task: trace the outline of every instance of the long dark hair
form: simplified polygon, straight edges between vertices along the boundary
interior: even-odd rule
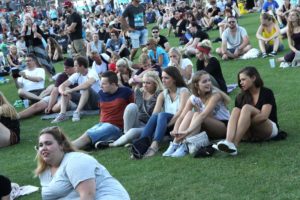
[[[241,69],[237,75],[237,79],[238,85],[241,89],[240,79],[239,77],[242,73],[250,77],[251,78],[255,77],[255,79],[254,84],[256,88],[260,88],[264,86],[264,83],[259,73],[255,67],[251,66],[248,66],[242,69]],[[245,91],[241,90],[241,92],[237,97],[237,103],[242,105],[247,104],[253,105],[253,100],[252,96],[248,90]]]
[[[175,81],[176,88],[177,87],[187,87],[187,86],[182,76],[179,71],[176,67],[170,66],[172,67],[168,67],[164,69],[163,70],[163,71],[173,78]]]

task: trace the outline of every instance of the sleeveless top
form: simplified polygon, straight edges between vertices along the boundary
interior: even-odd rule
[[[92,53],[94,49],[95,50],[100,54],[102,53],[102,43],[103,42],[99,41],[98,42],[96,45],[94,41],[92,41],[91,44],[91,51]]]
[[[216,105],[214,109],[213,108],[213,113],[212,113],[214,118],[218,120],[224,121],[225,120],[229,120],[230,115],[229,111],[225,105],[223,101],[219,101]],[[194,95],[191,95],[190,98],[192,105],[196,107],[199,112],[203,112],[205,110],[206,106],[202,101],[201,98],[198,97]]]
[[[294,42],[294,45],[297,50],[300,50],[300,32],[298,33],[293,33],[291,37]]]
[[[19,65],[20,64],[18,60],[18,56],[15,57],[10,54],[9,55],[12,61],[15,65]]]
[[[274,26],[271,31],[272,32],[267,32],[269,31],[265,28],[262,29],[262,36],[265,38],[269,38],[273,36],[276,32],[276,28]],[[274,43],[274,41],[272,40],[268,42],[269,45],[273,45]]]
[[[164,89],[163,91],[164,99],[164,104],[163,106],[164,112],[169,113],[174,115],[178,110],[180,106],[180,95],[181,93],[187,91],[188,93],[188,89],[185,87],[178,87],[176,91],[176,96],[173,102],[169,94],[168,89]]]

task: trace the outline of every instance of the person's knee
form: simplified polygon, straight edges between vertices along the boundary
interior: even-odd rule
[[[250,113],[253,107],[253,106],[249,104],[246,104],[242,107],[241,112],[241,113],[246,114],[246,113]]]
[[[47,106],[48,105],[44,102],[40,101],[38,102],[33,104],[32,107],[34,109],[39,111],[45,109]]]
[[[138,111],[138,108],[136,104],[135,103],[131,103],[127,105],[125,111],[126,112],[134,113]]]
[[[24,91],[21,87],[19,90],[18,88],[18,92],[17,90],[19,96],[23,96],[24,95]]]

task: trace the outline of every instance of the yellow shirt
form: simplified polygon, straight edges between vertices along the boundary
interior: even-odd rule
[[[271,31],[272,32],[267,32],[269,31],[265,28],[263,28],[262,32],[262,36],[265,38],[269,38],[273,36],[276,32],[276,28],[274,26]],[[274,43],[273,39],[272,41],[271,39],[268,43],[269,45],[273,45]]]

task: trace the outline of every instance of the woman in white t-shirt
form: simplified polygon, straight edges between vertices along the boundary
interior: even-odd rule
[[[89,155],[81,152],[77,152],[59,127],[49,127],[42,130],[39,136],[37,150],[37,167],[35,171],[35,175],[39,176],[42,189],[42,200],[58,199],[71,200],[83,199],[87,200],[92,199],[100,200],[101,199],[105,200],[109,199],[120,200],[129,200],[130,198],[127,192],[121,184],[114,178],[113,178],[105,167],[98,163],[98,161]]]
[[[184,109],[179,117],[176,121],[173,131],[171,131],[171,135],[174,136],[173,142],[170,142],[170,145],[166,152],[163,153],[163,156],[180,157],[185,156],[188,152],[187,145],[182,141],[189,136],[196,135],[202,130],[206,131],[207,135],[211,138],[218,139],[226,137],[226,129],[230,114],[226,106],[230,99],[226,94],[213,86],[211,81],[210,76],[206,71],[201,70],[201,71],[196,72],[192,79],[192,94],[189,99],[185,105]]]
[[[193,64],[191,60],[187,58],[182,58],[182,56],[179,49],[174,47],[172,47],[169,51],[170,62],[169,62],[168,66],[173,66],[177,68],[180,72],[180,73],[183,77],[186,83],[188,83],[190,80],[192,76],[193,72]]]

